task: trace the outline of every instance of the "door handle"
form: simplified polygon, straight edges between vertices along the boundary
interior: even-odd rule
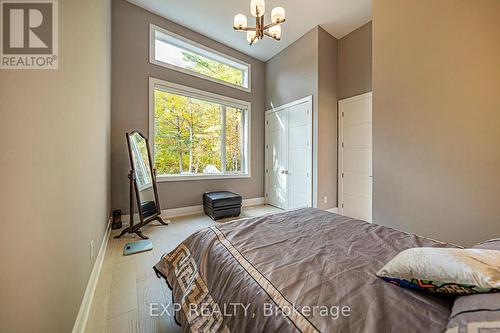
[[[288,170],[283,170],[282,169],[281,174],[289,174]]]

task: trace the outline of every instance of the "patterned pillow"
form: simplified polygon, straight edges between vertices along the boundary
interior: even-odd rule
[[[453,305],[448,324],[446,333],[496,333],[500,332],[500,292],[493,294],[482,294],[462,296],[457,297]],[[500,250],[500,239],[492,239],[476,245],[473,248],[479,249]]]
[[[500,251],[485,249],[423,248],[409,249],[402,251],[377,272],[377,276],[389,282],[406,288],[437,293],[452,294],[470,294],[494,292],[500,291]]]

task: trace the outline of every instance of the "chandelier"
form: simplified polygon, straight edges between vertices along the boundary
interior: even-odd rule
[[[247,26],[247,19],[245,15],[241,14],[237,14],[234,19],[233,29],[239,31],[247,31],[247,40],[250,46],[264,37],[264,35],[279,41],[281,38],[281,24],[285,22],[285,10],[281,7],[274,8],[271,12],[271,23],[264,25],[265,4],[265,0],[251,0],[250,10],[252,15],[256,18],[256,27],[251,27]]]

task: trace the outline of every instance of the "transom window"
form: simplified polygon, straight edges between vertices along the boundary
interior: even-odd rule
[[[150,62],[165,67],[207,79],[213,81],[248,91],[250,91],[250,64],[241,61],[179,36],[152,24],[150,26]]]
[[[159,180],[181,180],[203,178],[225,178],[250,177],[249,166],[250,155],[249,151],[250,103],[151,78],[150,83],[150,95],[152,101],[150,119],[150,141],[154,143],[154,164]]]

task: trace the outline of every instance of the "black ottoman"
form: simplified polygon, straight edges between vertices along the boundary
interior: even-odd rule
[[[209,216],[214,220],[220,219],[228,217],[236,217],[240,215],[241,211],[242,197],[238,194],[232,192],[226,191],[218,191],[214,192],[207,192],[203,194],[203,205],[205,214]]]

